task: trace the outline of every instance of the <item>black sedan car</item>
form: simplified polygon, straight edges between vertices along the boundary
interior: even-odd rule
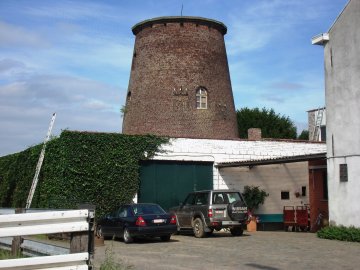
[[[116,237],[123,238],[124,242],[127,243],[133,242],[134,239],[144,237],[160,237],[162,241],[170,241],[171,235],[177,231],[177,226],[176,217],[167,213],[157,204],[143,203],[137,204],[129,204],[120,206],[117,210],[101,219],[96,226],[96,235],[99,237]]]

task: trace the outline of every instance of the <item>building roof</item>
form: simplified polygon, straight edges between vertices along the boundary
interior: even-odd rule
[[[325,107],[320,107],[318,108],[309,110],[306,112],[311,112],[320,110],[324,110],[327,108]]]
[[[133,34],[135,35],[141,31],[143,29],[147,27],[151,27],[153,24],[168,23],[181,23],[188,22],[195,23],[201,25],[206,25],[214,28],[218,30],[224,35],[227,33],[227,27],[222,22],[211,19],[201,17],[185,16],[166,16],[164,17],[158,17],[142,21],[133,26],[132,29]]]
[[[326,152],[322,153],[292,156],[288,156],[273,158],[262,159],[254,160],[247,160],[227,162],[221,162],[216,164],[215,167],[221,168],[228,167],[238,167],[251,166],[249,167],[260,165],[266,165],[277,164],[290,163],[307,161],[314,160],[326,159]]]
[[[352,0],[349,0],[342,10],[336,18],[330,27],[328,31],[328,33],[330,32],[338,20],[344,12],[345,10],[349,5]]]

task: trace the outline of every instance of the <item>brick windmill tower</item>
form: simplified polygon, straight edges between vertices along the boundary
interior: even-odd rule
[[[180,16],[182,17],[161,17],[143,21],[137,24],[131,30],[136,37],[129,84],[123,122],[123,134],[151,134],[175,137],[221,139],[230,139],[238,137],[237,123],[224,39],[227,29],[223,23],[205,18]]]

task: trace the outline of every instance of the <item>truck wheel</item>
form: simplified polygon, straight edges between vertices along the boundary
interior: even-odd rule
[[[196,238],[201,238],[205,237],[206,233],[205,232],[203,223],[201,219],[200,218],[196,218],[193,224],[193,228],[194,234]]]
[[[234,236],[239,236],[243,235],[243,229],[240,227],[237,227],[230,229],[231,234]]]
[[[245,220],[247,217],[247,211],[244,210],[247,209],[246,203],[241,200],[238,200],[231,203],[227,206],[227,209],[229,217],[233,220]]]

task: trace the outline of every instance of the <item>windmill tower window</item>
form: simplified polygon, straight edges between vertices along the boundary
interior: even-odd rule
[[[196,108],[199,109],[207,109],[207,101],[208,96],[207,94],[207,90],[203,89],[204,88],[199,88],[196,92]]]

